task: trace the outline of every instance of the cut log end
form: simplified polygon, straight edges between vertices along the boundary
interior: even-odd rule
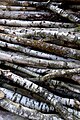
[[[4,98],[5,96],[4,92],[0,90],[0,100]]]

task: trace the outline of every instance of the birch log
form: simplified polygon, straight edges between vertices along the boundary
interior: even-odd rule
[[[80,68],[74,68],[76,69],[72,69],[68,70],[70,69],[66,70],[53,70],[48,73],[50,74],[45,74],[47,75],[43,76],[42,80],[43,78],[43,82],[45,80],[49,80],[56,77],[61,77],[59,76],[63,77],[68,76],[72,74],[72,75],[76,74],[80,74]]]
[[[32,5],[39,4],[39,6],[44,5],[47,3],[50,3],[46,0],[47,1],[41,1],[43,2],[39,3],[40,1],[35,2],[31,1],[23,1],[17,0],[19,1],[13,0],[14,1],[10,0],[4,0],[4,2],[7,2],[10,6],[10,4],[14,5],[18,4],[16,5],[27,6]],[[76,0],[69,0],[71,1],[67,0],[65,1],[67,2],[71,3],[69,2],[75,3],[79,3],[79,0],[74,1]],[[50,2],[62,2],[63,1],[64,4],[65,2],[63,0],[53,0]],[[0,1],[3,2],[2,0]],[[41,3],[42,3],[42,4],[41,5]]]
[[[62,88],[66,88],[66,89],[71,91],[75,93],[80,93],[80,90],[75,88],[76,87],[72,87],[67,84],[68,83],[63,82],[60,80],[61,81],[55,80],[50,80],[52,81],[47,83],[52,87],[58,87],[58,86]]]
[[[80,23],[80,18],[77,17],[72,14],[70,14],[66,12],[62,9],[58,7],[53,5],[54,4],[49,3],[51,4],[47,3],[49,4],[45,3],[40,2],[42,3],[31,2],[25,1],[23,2],[17,1],[13,0],[15,1],[9,1],[7,2],[12,2],[13,4],[17,4],[15,3],[20,4],[23,6],[26,5],[28,6],[30,4],[31,5],[35,5],[37,7],[44,6],[44,7],[49,9],[63,17],[68,19],[72,22]]]
[[[42,38],[43,41],[48,42],[52,42],[52,43],[64,46],[72,47],[73,48],[78,48],[79,50],[80,44],[80,34],[75,32],[75,35],[74,33],[75,29],[74,28],[72,29],[67,29],[67,30],[62,28],[61,30],[60,28],[58,29],[59,28],[54,29],[56,28],[52,29],[46,28],[46,29],[44,28],[40,29],[42,28],[37,28],[33,29],[35,28],[27,29],[19,29],[13,28],[12,30],[8,28],[9,29],[2,28],[1,26],[1,31],[6,33],[13,34],[17,34],[15,35],[26,37],[31,37],[29,38],[34,37],[32,38],[40,37],[37,39],[41,38],[40,39]],[[3,35],[2,33],[1,35]]]
[[[13,44],[1,41],[0,42],[0,47],[4,48],[8,48],[8,49],[20,52],[24,53],[24,54],[36,57],[47,59],[52,60],[56,60],[57,58],[57,60],[69,61],[71,61],[67,59],[67,60],[65,58],[59,57],[58,56],[46,53],[34,50],[30,49],[32,48],[24,47],[20,45]],[[7,40],[6,39],[6,41],[7,41]]]
[[[69,19],[71,22],[80,23],[80,18],[77,17],[72,14],[70,14],[62,9],[58,7],[51,4],[50,4],[46,7],[49,9],[63,17]]]
[[[63,87],[68,89],[69,92],[70,90],[69,95],[72,90],[73,93],[74,91],[73,96],[74,94],[73,99],[75,95],[75,98],[79,99],[79,95],[76,93],[80,93],[80,90],[76,90],[75,88],[70,87],[67,85],[65,83],[56,81],[56,83],[55,83],[54,79],[52,82],[51,80],[49,87],[51,86],[52,90],[54,86],[54,88],[55,88],[59,86],[60,87],[62,88]],[[26,73],[27,70],[22,68],[23,67],[19,67],[16,65],[8,63],[5,63],[5,65],[10,66],[14,68],[16,68],[21,71],[25,73]],[[35,77],[34,80],[30,79],[29,80],[33,81],[36,80],[34,81],[39,82],[39,79],[35,80]],[[35,76],[39,78],[40,76],[41,75],[37,75]],[[35,75],[34,73],[33,76]],[[46,83],[45,86],[47,85]],[[30,74],[30,73],[29,72],[29,74]],[[53,86],[53,87],[52,88],[52,86]],[[67,94],[68,94],[68,93],[67,92]],[[67,96],[67,95],[66,94],[66,96]],[[72,96],[72,95],[71,94],[71,96]]]
[[[5,88],[0,87],[0,90],[3,91],[4,91],[6,98],[11,100],[12,101],[20,104],[26,107],[37,110],[41,112],[49,113],[50,112],[54,112],[55,114],[54,108],[52,106],[48,105],[45,103],[36,101],[36,100],[26,97],[13,91],[9,90]],[[76,100],[64,98],[62,98],[58,96],[54,95],[54,98],[61,102],[62,104],[69,107],[73,107],[75,110],[76,105],[79,110],[80,108],[78,108],[78,104],[80,103]]]
[[[24,67],[30,70],[39,74],[44,74],[50,70],[51,69],[42,69],[30,67]]]
[[[4,66],[10,67],[16,70],[20,70],[18,71],[25,73],[27,77],[27,75],[28,75],[32,77],[37,77],[38,79],[41,75],[37,73],[34,72],[36,71],[32,71],[26,68],[22,67],[18,65],[7,62],[0,61],[2,62],[0,64],[2,65],[6,65]]]
[[[79,89],[74,88],[62,82],[58,81],[57,80],[55,81],[55,80],[52,80],[50,82],[48,82],[48,85],[44,83],[45,86],[46,86],[46,89],[48,87],[54,90],[53,91],[56,90],[56,92],[60,93],[58,91],[58,89],[60,89],[61,90],[63,87],[65,92],[63,92],[63,95],[64,93],[67,92],[66,97],[69,96],[71,98],[72,97],[72,98],[75,98],[77,99],[80,100],[79,94],[76,93],[80,93],[80,90]],[[28,78],[29,80],[37,83],[39,82],[39,79],[38,78],[36,79],[36,78],[31,79],[31,78]],[[62,94],[61,92],[60,94]],[[59,88],[57,89],[57,88]],[[55,89],[56,88],[56,89]]]
[[[59,22],[61,23],[57,22],[45,21],[30,21],[16,20],[4,19],[0,19],[0,25],[4,25],[13,26],[28,27],[51,27],[49,28],[54,27],[58,28],[57,27],[59,28],[60,27],[66,27],[64,28],[70,27],[68,28],[73,27],[75,27],[75,24],[71,23],[65,23]]]
[[[24,94],[26,96],[27,95],[29,97],[33,99],[37,99],[41,103],[41,101],[43,101],[44,103],[48,101],[41,100],[41,98],[38,98],[39,97],[34,95],[34,93],[30,93],[26,91],[23,91],[22,89],[21,90],[19,88],[13,87],[9,85],[6,86],[6,84],[2,83],[2,85],[1,85],[2,87],[6,87],[4,88],[4,92],[5,92],[7,98],[8,97],[9,99],[11,99],[11,97],[9,97],[8,92],[7,93],[5,91],[7,90],[5,88],[9,89],[7,91],[10,89],[11,91],[15,91],[15,94],[13,94],[14,97],[13,97],[15,101],[15,102],[18,102],[19,100],[18,98],[19,96],[17,96],[17,93],[21,94],[26,93],[26,94]],[[67,94],[66,94],[66,98],[60,97],[60,96],[54,95],[54,98],[61,102],[65,107],[68,107],[76,110],[78,109],[79,111],[80,107],[79,107],[80,105],[79,105],[79,101],[77,99],[74,99],[74,97],[71,96],[71,98],[67,98]],[[49,105],[52,111],[53,110],[53,107],[51,107],[51,105]],[[22,104],[24,104],[25,98]],[[25,103],[25,105],[27,104]],[[3,89],[3,88],[0,88]],[[36,103],[33,103],[36,104]],[[63,94],[65,94],[63,93]],[[22,101],[23,99],[21,101]],[[45,107],[45,105],[44,106]],[[46,108],[46,109],[48,109]],[[19,90],[18,89],[19,89]],[[9,93],[10,93],[10,92]],[[11,93],[12,94],[12,93]],[[64,95],[63,95],[64,96]],[[24,97],[23,97],[24,98]],[[16,99],[15,99],[16,98]],[[27,100],[27,99],[26,99]],[[33,105],[34,106],[34,105]],[[35,107],[36,107],[36,106]],[[46,112],[47,112],[47,111]]]
[[[37,6],[35,7],[44,6],[49,9],[55,13],[56,13],[63,17],[68,19],[72,22],[80,23],[80,18],[77,17],[72,14],[70,14],[57,6],[55,6],[51,3],[45,4],[47,3],[40,3],[42,4],[38,3],[29,3],[31,4]]]
[[[80,74],[70,74],[69,76],[65,76],[65,78],[68,78],[79,84],[80,84]]]
[[[80,8],[80,5],[68,5],[68,7],[74,10],[78,10],[79,12]]]
[[[41,120],[45,119],[46,120],[52,118],[52,120],[56,119],[59,120],[63,120],[56,115],[52,115],[48,114],[50,115],[43,114],[35,110],[30,109],[19,104],[13,102],[8,99],[2,99],[4,100],[0,100],[0,106],[5,109],[11,112],[23,117],[29,119]]]
[[[51,105],[47,102],[41,97],[39,95],[32,92],[26,89],[24,89],[20,87],[18,87],[14,85],[14,86],[10,84],[10,81],[8,81],[8,85],[6,82],[5,84],[5,78],[2,79],[0,78],[1,83],[0,86],[7,89],[15,92],[15,91],[20,94],[29,98],[34,99],[39,102],[43,101],[41,102],[46,103],[50,106]],[[2,81],[3,81],[3,82],[2,83]]]
[[[11,19],[25,20],[48,20],[56,18],[54,17],[56,16],[48,12],[44,12],[32,11],[27,12],[29,11],[4,11],[0,10],[0,18]]]
[[[80,88],[79,84],[78,84],[66,83],[71,87],[72,87],[77,90],[80,90]],[[79,74],[78,75],[79,77]]]
[[[80,66],[79,64],[72,62],[59,61],[51,60],[40,59],[38,58],[25,56],[23,55],[17,55],[19,56],[12,54],[10,54],[2,52],[0,54],[0,59],[1,61],[5,61],[13,63],[20,64],[27,66],[31,66],[34,67],[32,66],[36,67],[49,68],[79,68]]]
[[[39,41],[35,40],[30,40],[25,38],[21,38],[16,36],[4,34],[1,35],[3,36],[0,36],[1,39],[6,40],[9,42],[22,44],[25,45],[35,48],[48,52],[61,56],[67,58],[72,58],[78,60],[80,60],[80,50],[78,50],[66,47],[60,46],[53,44],[45,43],[44,41],[38,40]]]
[[[24,11],[31,10],[29,11],[36,10],[37,9],[38,10],[37,8],[33,7],[28,7],[16,6],[3,5],[0,5],[0,9],[6,11],[4,10],[13,11]],[[62,3],[53,2],[54,5],[60,6],[61,4]]]
[[[10,11],[30,11],[28,10],[32,11],[30,10],[36,10],[36,8],[34,7],[27,7],[15,6],[9,6],[5,5],[7,6],[3,5],[0,5],[0,9],[4,11],[6,10],[7,12],[7,10]]]
[[[54,85],[47,87],[48,91],[49,89],[51,93],[52,92],[56,94],[57,95],[61,96],[62,97],[66,97],[70,99],[78,99],[76,100],[80,101],[80,93],[76,92],[73,92],[76,90],[73,90],[73,91],[64,87],[59,87],[59,85],[57,86],[52,86]]]
[[[60,113],[58,114],[62,116],[62,118],[64,118],[64,120],[71,120],[69,118],[71,118],[71,119],[72,120],[72,118],[73,115],[69,113],[65,107],[63,107],[63,106],[60,102],[59,103],[57,99],[55,99],[53,94],[49,92],[45,89],[41,87],[40,87],[37,85],[31,82],[26,79],[24,79],[21,77],[14,74],[9,71],[3,70],[1,68],[0,73],[0,74],[4,76],[10,80],[17,83],[22,86],[26,89],[28,89],[33,92],[34,92],[44,97],[45,100],[46,98],[46,101],[50,102],[50,105],[51,103],[54,107],[56,112]],[[77,119],[76,115],[75,117],[75,120]],[[65,119],[64,115],[65,116],[67,117]]]
[[[0,31],[2,32],[10,34],[15,34],[19,36],[19,37],[21,36],[25,37],[23,36],[30,37],[30,36],[33,37],[35,40],[36,36],[38,39],[42,39],[43,41],[48,42],[55,44],[64,46],[69,47],[70,47],[74,48],[79,49],[80,45],[80,36],[77,32],[74,36],[74,32],[72,32],[76,30],[74,28],[72,29],[67,29],[67,30],[63,28],[59,29],[61,28],[57,29],[59,28],[53,28],[55,29],[51,28],[53,29],[46,28],[46,29],[44,28],[34,28],[36,29],[32,28],[28,29],[24,28],[26,29],[22,28],[23,29],[19,28],[16,29],[16,28],[9,29],[9,26],[6,30],[6,27],[2,28],[1,26]],[[2,33],[1,35],[3,35]],[[47,33],[46,31],[47,30]],[[65,32],[62,32],[63,31]]]
[[[76,26],[76,28],[73,27],[73,28],[70,27],[70,28],[68,28],[67,29],[65,27],[62,27],[62,28],[57,28],[55,27],[55,28],[44,28],[44,27],[43,28],[36,27],[34,28],[34,27],[28,27],[27,29],[26,27],[10,27],[10,26],[0,26],[0,31],[1,33],[8,33],[11,34],[10,32],[13,32],[16,33],[16,32],[20,32],[20,33],[26,33],[26,31],[30,31],[31,30],[31,31],[34,31],[37,32],[39,30],[39,31],[43,31],[44,32],[45,31],[45,34],[46,34],[46,30],[49,31],[47,32],[47,37],[49,36],[53,38],[54,35],[54,31],[55,33],[58,34],[56,33],[58,31],[58,33],[60,32],[60,33],[62,33],[62,31],[64,31],[65,36],[66,34],[73,35],[75,30],[78,26]],[[79,33],[75,33],[76,34],[76,36],[79,36]],[[52,33],[49,35],[49,33]],[[63,35],[61,34],[61,35]],[[46,37],[46,35],[45,36]],[[39,22],[39,21],[38,21]],[[68,24],[67,25],[68,25]],[[53,32],[53,33],[52,32]],[[47,38],[46,38],[47,39]],[[48,38],[49,39],[49,38]]]
[[[69,62],[71,61],[72,62],[78,62],[78,61],[71,59],[66,59],[62,57],[57,56],[55,55],[42,52],[31,49],[33,48],[23,47],[23,46],[10,43],[7,43],[7,38],[6,40],[5,38],[3,41],[0,41],[0,47],[5,48],[6,48],[16,51],[24,53],[27,55],[28,55],[41,58],[52,60],[57,60]],[[3,42],[5,40],[6,42]]]
[[[29,78],[27,79],[39,85],[44,86],[44,88],[45,88],[51,92],[64,98],[64,97],[67,98],[69,98],[69,102],[71,98],[72,99],[76,99],[80,101],[80,90],[76,88],[74,88],[66,84],[61,82],[62,83],[57,85],[58,84],[54,84],[54,81],[58,82],[57,80],[53,80],[52,82],[52,80],[48,80],[48,82],[47,83],[43,82],[43,85],[39,78]],[[66,103],[62,102],[62,104],[67,105],[70,107],[70,105],[65,102]],[[65,99],[63,100],[64,102],[65,100]],[[62,98],[61,97],[61,99],[62,99]],[[68,99],[66,99],[66,100],[67,100]],[[74,109],[75,109],[75,108],[74,107]],[[60,82],[59,82],[59,83],[60,83]]]
[[[45,112],[45,113],[53,111],[54,113],[54,111],[53,107],[51,107],[45,103],[36,101],[36,100],[26,97],[13,91],[9,90],[5,88],[0,87],[0,90],[3,91],[4,91],[6,98],[11,100],[12,101],[16,103],[18,103],[22,105],[31,109],[33,109],[37,110],[41,112]]]
[[[42,1],[38,0],[33,1],[9,0],[3,0],[6,1],[6,6],[0,6],[0,18],[6,18],[4,19],[0,19],[0,26],[0,39],[0,64],[1,68],[10,69],[15,73],[10,72],[10,70],[6,70],[0,69],[0,106],[9,111],[19,115],[28,119],[43,120],[63,120],[61,119],[68,120],[80,120],[80,86],[79,88],[80,80],[80,38],[79,31],[75,33],[75,29],[73,27],[79,26],[80,20],[78,13],[72,12],[68,10],[63,10],[63,8],[66,4],[66,7],[73,5],[73,6],[78,5],[79,1],[75,2],[75,0],[64,0],[66,1],[60,0]],[[70,21],[69,23],[50,22],[54,20],[53,19],[59,21],[63,20]],[[6,81],[9,84],[13,83],[12,89],[5,85]],[[28,19],[31,20],[42,20],[40,21],[23,21]],[[59,30],[60,27],[64,27],[69,29],[64,30],[64,28]],[[49,12],[44,12],[43,8]],[[37,28],[35,27],[46,27],[44,28]],[[58,19],[58,14],[61,17]],[[17,86],[19,86],[14,89],[13,87]],[[55,29],[50,27],[57,27]],[[49,112],[51,114],[44,114]],[[53,1],[57,1],[54,4]],[[48,19],[50,21],[44,21]],[[34,55],[36,57],[30,57]],[[27,10],[28,7],[30,11]],[[18,88],[18,93],[16,88]],[[31,9],[34,9],[32,12]],[[38,10],[37,13],[35,10]],[[53,114],[56,113],[56,116]],[[72,29],[70,29],[71,25]],[[68,80],[67,82],[66,84],[66,80]],[[29,28],[34,27],[36,28]],[[15,71],[12,70],[15,69]],[[26,78],[25,75],[23,75],[26,74]],[[2,0],[1,0],[0,5]],[[7,7],[8,4],[8,9]]]

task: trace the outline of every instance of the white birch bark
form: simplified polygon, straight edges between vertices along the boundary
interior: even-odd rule
[[[9,71],[3,70],[1,68],[0,73],[0,75],[2,75],[9,79],[10,80],[17,83],[22,86],[26,89],[28,90],[28,89],[33,92],[35,92],[35,93],[40,95],[41,97],[42,95],[45,100],[46,98],[46,101],[50,102],[50,105],[51,103],[54,107],[56,112],[60,113],[58,114],[61,115],[65,120],[69,120],[70,117],[72,120],[72,114],[68,113],[67,112],[67,109],[64,107],[63,106],[57,99],[55,99],[53,94],[49,92],[44,88],[40,87],[37,85],[31,82],[26,79],[24,79],[21,77],[14,74]],[[75,117],[75,120],[77,119],[76,115]],[[66,119],[64,116],[64,115],[66,115]],[[65,114],[67,113],[68,114],[67,115]]]
[[[16,6],[9,6],[5,5],[7,6],[3,5],[0,5],[0,9],[3,10],[4,10],[8,11],[6,10],[11,11],[24,11],[28,10],[26,11],[32,10],[36,10],[36,8],[34,7],[28,7]]]
[[[43,74],[49,71],[51,69],[42,69],[30,67],[24,67],[30,70],[39,74]]]
[[[72,62],[59,61],[51,60],[40,59],[38,58],[25,56],[23,55],[19,55],[9,54],[5,52],[4,54],[4,52],[0,52],[0,61],[5,61],[13,63],[20,64],[27,66],[30,66],[34,67],[32,66],[36,67],[49,68],[79,68],[80,66],[79,64]]]
[[[65,58],[59,57],[58,56],[46,53],[34,50],[27,47],[23,47],[23,46],[10,43],[7,43],[7,40],[5,39],[6,42],[2,41],[0,41],[0,47],[4,48],[8,48],[8,49],[20,52],[25,53],[27,55],[28,55],[41,58],[52,60],[56,60],[57,58],[57,60],[69,61],[71,61],[67,59],[67,60]]]
[[[24,95],[18,94],[18,93],[7,89],[2,87],[0,87],[0,90],[3,91],[4,91],[4,93],[7,99],[9,99],[14,102],[18,103],[26,107],[37,110],[41,112],[45,112],[45,113],[53,111],[54,113],[54,109],[53,106],[49,105],[45,104],[47,103],[39,102],[37,101],[28,97],[22,96]],[[76,106],[79,110],[80,108],[80,107],[77,106],[80,106],[80,103],[76,100],[72,99],[64,98],[54,95],[54,98],[61,102],[62,104],[66,106],[67,105],[69,107],[73,107],[75,110]]]
[[[0,18],[9,19],[16,19],[20,20],[18,19],[23,20],[49,20],[49,16],[51,19],[52,14],[51,14],[48,12],[32,11],[27,12],[29,11],[6,11],[0,10]],[[54,17],[56,15],[53,15],[53,19]]]
[[[54,111],[53,107],[51,107],[45,103],[36,101],[36,100],[29,98],[17,93],[17,92],[12,91],[5,88],[0,87],[0,90],[3,91],[7,99],[10,99],[12,101],[20,104],[31,109],[33,109],[37,110],[41,112],[45,112],[45,113],[53,111],[54,113]]]
[[[5,61],[6,62],[0,61],[1,63],[0,64],[10,67],[16,70],[18,70],[26,74],[27,74],[32,77],[37,77],[38,79],[41,75],[37,73],[34,72],[36,71],[32,71],[28,69],[15,64],[10,63]]]
[[[80,18],[77,17],[72,14],[70,14],[62,9],[58,7],[51,4],[46,8],[48,8],[54,12],[65,18],[69,19],[71,22],[80,23]]]
[[[23,6],[26,5],[24,6],[33,5],[37,7],[41,6],[45,6],[43,7],[47,8],[58,14],[63,17],[68,19],[72,22],[75,22],[80,23],[80,19],[72,14],[70,14],[66,12],[62,9],[57,6],[54,5],[50,3],[51,4],[44,3],[40,2],[42,3],[35,2],[31,1],[33,2],[23,1],[24,2],[20,1],[15,1],[15,0],[12,2],[13,1],[8,1],[8,3],[11,2],[11,3],[16,4],[16,3]]]
[[[80,89],[78,89],[69,85],[66,83],[65,84],[65,80],[63,83],[60,79],[60,81],[56,80],[51,80],[48,84],[52,87],[53,86],[54,87],[58,87],[58,86],[62,88],[62,87],[67,89],[73,92],[80,93]],[[74,86],[75,86],[75,85],[74,84]]]
[[[21,44],[29,46],[35,48],[46,51],[47,52],[54,53],[54,54],[68,58],[77,59],[75,60],[80,60],[80,50],[70,48],[57,45],[53,44],[45,43],[44,41],[40,40],[32,40],[25,38],[18,37],[13,35],[1,34],[0,35],[1,35],[0,38],[4,40],[7,40],[9,42]],[[35,32],[31,33],[30,32],[30,31],[26,33],[28,35],[33,34],[37,34]],[[42,33],[37,32],[40,34]]]
[[[80,74],[80,68],[76,68],[74,69],[61,70],[53,70],[49,71],[49,73],[43,76],[42,80],[44,81],[45,80],[49,80],[56,77],[60,77],[61,76],[62,77],[63,75],[63,77],[76,74]]]
[[[67,26],[72,27],[76,26],[75,25],[71,23],[61,23],[57,22],[45,21],[30,21],[16,20],[4,19],[0,19],[0,23],[1,25],[12,26],[26,27],[57,27],[55,28],[60,27],[65,27],[66,29]]]
[[[43,31],[44,32],[44,31],[48,31],[50,33],[51,32],[52,33],[52,32],[55,32],[58,31],[58,33],[60,32],[61,33],[63,30],[65,35],[66,33],[70,35],[73,35],[75,30],[79,26],[76,26],[76,28],[75,27],[73,27],[72,28],[71,27],[66,29],[65,27],[57,28],[56,27],[55,28],[45,28],[43,27],[43,28],[35,27],[35,28],[34,27],[28,27],[27,29],[26,27],[10,27],[10,26],[0,26],[0,30],[2,33],[7,33],[8,34],[8,33],[11,34],[11,33],[16,33],[16,32],[19,32],[19,33],[26,33],[26,31],[30,31],[31,30],[31,31],[35,31],[36,32],[38,29],[39,31]],[[76,36],[79,36],[78,33],[76,33]],[[54,33],[53,33],[53,35],[51,34],[52,37],[54,36]],[[49,34],[47,35],[47,37],[49,37]],[[64,23],[68,25],[68,23]],[[51,31],[53,31],[51,32]],[[71,32],[69,33],[69,32]],[[46,35],[45,36],[46,37]],[[39,22],[39,21],[38,21]],[[46,33],[45,33],[46,34]],[[47,38],[46,39],[47,39]],[[49,38],[48,38],[49,39]]]
[[[35,120],[33,119],[38,120],[43,120],[43,119],[47,120],[51,118],[52,120],[56,119],[59,120],[63,120],[56,115],[52,115],[48,114],[50,115],[43,114],[35,110],[30,109],[19,104],[15,103],[8,99],[2,99],[4,100],[0,100],[0,106],[5,109],[11,112],[16,114],[25,118]]]

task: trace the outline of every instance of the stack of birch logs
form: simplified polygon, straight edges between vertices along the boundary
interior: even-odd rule
[[[35,0],[33,1],[29,0],[25,1],[21,0],[0,0],[0,107],[6,110],[16,114],[24,118],[32,120],[80,120],[80,32],[80,0]]]

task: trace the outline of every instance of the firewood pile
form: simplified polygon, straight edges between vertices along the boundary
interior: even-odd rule
[[[34,120],[80,120],[80,0],[35,0],[33,1],[29,0],[25,1],[21,0],[0,0],[0,107],[10,112],[14,113],[27,119]]]

